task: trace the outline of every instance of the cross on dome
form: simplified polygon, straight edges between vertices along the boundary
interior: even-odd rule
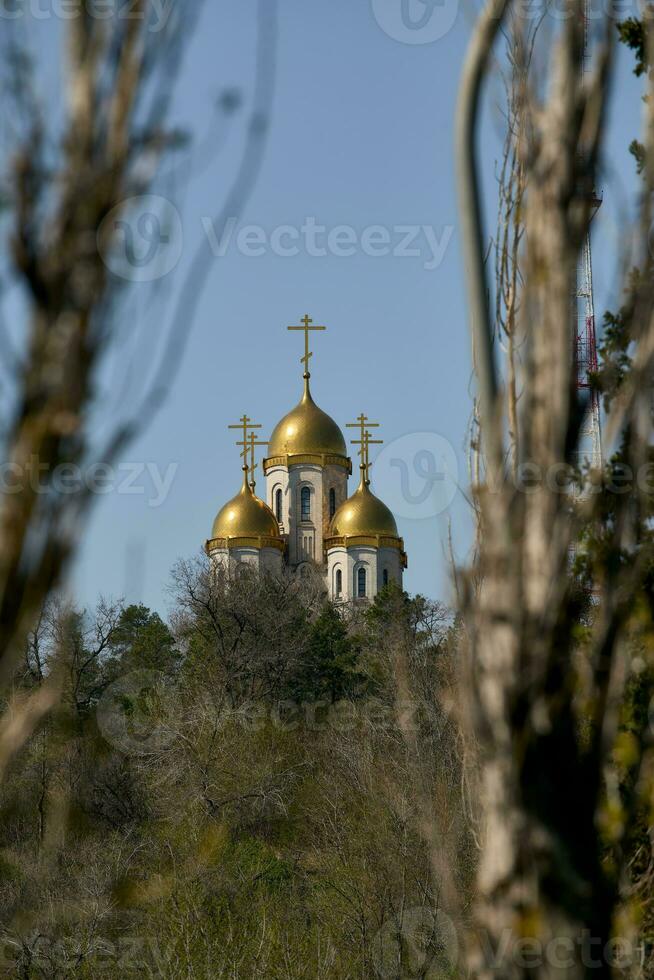
[[[379,423],[371,422],[365,414],[361,413],[356,422],[346,424],[346,427],[358,428],[360,431],[360,438],[351,440],[352,444],[360,446],[358,453],[361,459],[360,467],[362,474],[362,480],[366,485],[370,482],[369,477],[369,472],[371,464],[369,454],[369,446],[373,444],[383,444],[383,440],[379,439],[373,439],[370,429],[379,427]]]
[[[322,331],[326,330],[326,326],[313,324],[313,320],[307,314],[301,320],[300,325],[288,326],[287,330],[296,331],[303,331],[305,336],[305,355],[300,359],[305,368],[304,373],[305,380],[310,377],[309,368],[309,361],[313,354],[309,349],[309,334],[313,331]]]
[[[241,457],[247,458],[248,452],[250,455],[249,472],[251,477],[250,486],[254,493],[256,485],[255,476],[255,472],[258,467],[256,460],[255,453],[256,448],[260,446],[268,446],[268,441],[260,440],[253,430],[249,435],[247,442],[242,440],[237,443],[238,446],[243,446]]]
[[[247,475],[250,468],[248,464],[247,457],[248,452],[251,452],[251,459],[254,464],[254,449],[250,450],[250,432],[256,440],[253,430],[262,428],[262,425],[254,423],[250,417],[245,414],[240,419],[238,423],[228,425],[228,429],[241,429],[243,437],[241,441],[237,441],[236,445],[244,448],[240,456],[244,458],[243,470],[247,481]]]

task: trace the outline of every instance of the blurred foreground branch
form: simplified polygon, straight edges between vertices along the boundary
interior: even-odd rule
[[[461,579],[462,611],[466,625],[468,713],[479,745],[485,827],[477,883],[477,900],[468,960],[475,977],[613,977],[621,974],[608,945],[616,936],[633,940],[638,928],[626,902],[630,830],[647,796],[648,711],[629,709],[636,670],[639,703],[647,704],[651,693],[652,580],[651,492],[640,476],[651,460],[654,333],[651,264],[647,247],[652,181],[648,172],[640,204],[637,254],[643,273],[627,281],[622,340],[631,360],[618,385],[605,390],[613,456],[604,473],[578,474],[575,463],[583,456],[583,420],[589,406],[575,384],[576,284],[581,247],[592,216],[596,175],[602,148],[606,107],[612,91],[611,62],[615,25],[609,15],[594,20],[593,71],[583,74],[585,10],[580,2],[568,2],[558,28],[542,40],[547,77],[537,86],[522,59],[518,126],[510,139],[509,159],[523,186],[509,185],[509,194],[519,191],[517,224],[499,240],[495,258],[499,271],[497,305],[499,336],[508,336],[511,358],[501,366],[488,312],[486,270],[479,260],[485,244],[479,205],[479,176],[469,134],[460,130],[457,144],[472,326],[479,383],[482,462],[475,492],[479,529],[475,564]],[[475,120],[480,86],[469,81],[484,71],[498,23],[491,3],[476,28],[463,85],[462,104],[466,119]],[[632,477],[627,491],[615,491],[616,463]],[[645,159],[652,159],[652,127],[647,121]],[[531,943],[532,958],[515,954],[519,942]],[[512,200],[501,195],[501,204],[511,219]],[[520,364],[514,358],[516,341],[523,346]]]

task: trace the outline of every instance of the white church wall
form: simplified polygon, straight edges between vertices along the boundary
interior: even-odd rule
[[[359,583],[358,576],[359,568],[365,572],[366,580],[365,598],[371,602],[384,585],[384,570],[388,575],[388,581],[397,583],[401,588],[403,574],[400,551],[396,548],[364,546],[339,546],[330,548],[327,558],[327,585],[329,595],[333,600],[347,602],[360,598],[358,587]],[[337,572],[341,571],[341,594],[337,589]]]
[[[332,464],[322,466],[316,463],[301,462],[287,466],[273,466],[266,475],[266,501],[277,515],[276,490],[282,491],[281,523],[288,542],[288,565],[299,571],[306,562],[324,563],[323,541],[330,528],[332,504],[335,510],[348,498],[348,474],[346,468]],[[348,548],[344,546],[331,549],[327,557],[325,581],[330,598],[337,601],[349,602],[359,598],[359,568],[365,572],[365,598],[371,601],[384,586],[385,577],[402,587],[402,568],[400,551],[396,548],[356,545]],[[304,487],[309,494],[309,517],[302,517],[302,491]],[[336,575],[341,572],[341,593],[337,592]],[[273,561],[283,562],[281,554],[277,552]],[[334,490],[334,500],[330,500],[330,490]]]
[[[279,550],[275,548],[262,548],[260,551],[260,570],[277,576],[281,575],[283,566],[283,553]]]
[[[229,572],[229,551],[226,549],[215,549],[211,551],[209,555],[212,566],[216,571]]]
[[[348,548],[348,575],[351,598],[356,599],[365,598],[372,601],[377,591],[376,585],[378,577],[377,568],[377,549],[370,546],[353,546]],[[360,568],[365,574],[365,596],[359,595],[358,580]]]
[[[278,549],[272,548],[260,548],[252,546],[227,549],[228,548],[214,549],[210,554],[210,558],[215,567],[232,577],[237,576],[240,568],[245,567],[261,572],[265,571],[274,574],[281,574],[283,559],[282,553]]]
[[[276,496],[277,490],[281,490],[282,494],[282,503],[281,522],[285,534],[288,534],[289,524],[289,515],[290,505],[288,489],[289,477],[287,468],[284,466],[275,466],[268,471],[266,478],[266,502],[271,508],[277,518],[277,503]]]
[[[349,572],[347,551],[345,547],[336,547],[329,550],[327,558],[327,587],[329,597],[334,601],[349,601],[351,598],[351,591],[349,587]],[[337,586],[337,573],[340,572],[340,582],[341,588],[339,592]]]
[[[379,549],[377,561],[377,591],[379,591],[385,586],[385,580],[384,572],[387,573],[388,582],[395,582],[401,589],[403,572],[400,551],[395,548],[383,547]]]
[[[323,535],[322,498],[323,483],[321,465],[303,463],[289,466],[289,483],[288,492],[290,509],[289,528],[289,560],[293,566],[308,560],[322,562],[322,539]],[[309,504],[308,517],[303,517],[302,508],[303,491],[308,492],[308,500]]]
[[[341,466],[329,464],[324,467],[316,463],[299,463],[288,466],[274,466],[268,472],[266,478],[267,495],[266,501],[276,514],[276,493],[278,489],[282,491],[282,521],[284,532],[288,537],[288,562],[294,567],[307,560],[322,564],[324,560],[323,541],[331,520],[331,509],[330,490],[334,490],[334,510],[347,499],[347,470]],[[309,519],[302,519],[302,488],[309,490]]]
[[[333,515],[331,511],[330,491],[334,490],[334,512],[348,497],[348,472],[344,467],[333,464],[327,464],[323,470],[323,487],[322,500],[324,537],[327,533]]]
[[[292,567],[306,560],[322,561],[322,535],[323,531],[322,516],[322,467],[311,464],[299,464],[288,467],[274,466],[267,474],[268,503],[276,510],[276,502],[275,495],[278,488],[282,490],[283,529],[288,538],[288,560]],[[309,491],[309,520],[303,520],[301,503],[303,486]]]
[[[328,553],[327,585],[329,594],[332,599],[348,602],[361,597],[358,594],[358,573],[361,568],[365,573],[365,598],[372,599],[377,594],[378,568],[377,549],[369,546],[337,546],[330,549]],[[337,571],[341,571],[342,592],[338,596],[336,586]]]

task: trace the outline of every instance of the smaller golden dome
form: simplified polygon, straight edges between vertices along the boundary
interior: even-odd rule
[[[389,508],[369,490],[368,484],[362,475],[361,481],[355,493],[342,504],[336,511],[332,519],[328,534],[329,537],[380,536],[398,538],[398,531],[395,519]]]
[[[214,521],[212,531],[212,539],[221,538],[252,537],[270,537],[281,538],[279,525],[272,510],[259,498],[255,496],[247,480],[247,468],[244,467],[244,478],[243,485],[239,493],[220,509]]]
[[[336,422],[315,404],[310,392],[308,375],[305,375],[305,385],[303,397],[296,407],[289,412],[275,427],[269,441],[268,458],[285,455],[316,454],[331,454],[347,457],[347,449],[344,437]]]

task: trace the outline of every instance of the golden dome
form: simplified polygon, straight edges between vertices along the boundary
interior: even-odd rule
[[[226,504],[218,513],[214,521],[212,531],[212,539],[221,538],[266,537],[281,538],[278,523],[272,511],[260,498],[256,497],[247,481],[247,469],[244,467],[244,478],[243,485],[239,493]]]
[[[385,504],[369,490],[367,483],[362,476],[359,486],[353,495],[346,500],[336,511],[332,520],[328,533],[328,537],[346,537],[379,536],[398,538],[398,530],[393,514]]]
[[[329,454],[347,457],[347,450],[345,440],[341,431],[335,421],[318,407],[313,400],[310,393],[308,377],[305,375],[305,387],[302,399],[275,427],[269,442],[268,457],[305,454]]]

